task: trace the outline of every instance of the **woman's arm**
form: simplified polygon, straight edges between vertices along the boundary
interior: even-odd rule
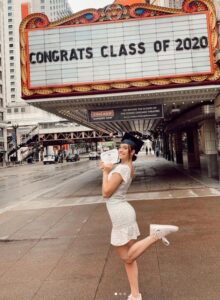
[[[103,172],[103,176],[102,191],[102,196],[105,198],[109,198],[118,188],[123,180],[120,174],[118,173],[116,173],[112,174],[110,179],[108,181],[108,174],[107,172]]]
[[[108,179],[108,176],[110,172],[112,169],[112,165],[106,165],[102,163],[99,165],[103,172],[102,191],[102,196],[105,198],[109,198],[118,188],[123,180],[121,175],[118,173],[114,173],[112,174],[110,179]]]

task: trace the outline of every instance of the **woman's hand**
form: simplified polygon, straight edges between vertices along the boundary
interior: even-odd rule
[[[113,164],[104,164],[101,160],[99,163],[99,167],[103,172],[110,173],[113,167]]]

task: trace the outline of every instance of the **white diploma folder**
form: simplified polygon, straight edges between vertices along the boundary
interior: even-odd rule
[[[117,149],[112,149],[114,150],[111,150],[101,153],[101,161],[105,163],[106,164],[115,164],[119,162],[118,151]]]

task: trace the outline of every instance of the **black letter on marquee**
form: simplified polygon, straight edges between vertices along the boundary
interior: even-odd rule
[[[123,44],[121,44],[119,52],[119,56],[124,55],[128,55],[126,48],[127,47]]]
[[[136,44],[135,43],[131,43],[130,45],[129,43],[129,50],[130,48],[129,54],[131,55],[135,55],[136,53],[136,47],[135,49]]]
[[[63,60],[68,61],[68,51],[64,50],[62,50],[60,51],[61,57],[61,61],[65,61]]]
[[[80,55],[80,58],[82,61],[83,57],[83,53],[85,49],[86,48],[78,48],[77,51],[79,51]]]
[[[170,40],[163,40],[163,49],[166,53],[167,48],[169,48],[169,46]]]
[[[104,58],[108,57],[108,54],[105,54],[104,51],[105,50],[109,48],[106,46],[102,46],[101,49],[101,53],[102,57],[106,57]]]
[[[47,61],[52,62],[52,60],[51,51],[47,52],[48,51],[44,51],[44,61],[45,63],[49,62]]]
[[[31,64],[36,64],[36,61],[33,60],[33,56],[37,56],[36,55],[35,53],[30,53],[29,58]]]
[[[154,44],[154,51],[158,53],[159,52],[162,50],[162,45],[161,41],[156,41]]]
[[[59,61],[59,57],[58,53],[60,53],[56,50],[55,49],[52,53],[52,57],[54,62],[55,62]]]
[[[44,61],[44,56],[42,52],[38,52],[37,55],[37,62],[39,63],[43,63]]]
[[[75,59],[78,60],[78,57],[76,52],[74,48],[71,50],[70,59],[71,60]]]
[[[110,47],[111,55],[111,57],[117,57],[117,54],[114,53],[114,46],[112,44]]]
[[[140,50],[137,52],[140,54],[144,54],[146,50],[144,46],[145,46],[145,43],[144,42],[140,42],[138,45],[138,46]]]
[[[86,58],[89,59],[93,58],[93,51],[92,53],[93,49],[94,48],[89,47],[87,48],[86,49],[86,54],[87,52]]]

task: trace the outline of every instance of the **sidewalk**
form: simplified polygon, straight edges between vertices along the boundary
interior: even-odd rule
[[[110,243],[111,224],[105,206],[100,196],[101,178],[92,173],[94,178],[87,182],[86,188],[83,186],[75,193],[49,194],[44,197],[40,196],[33,200],[19,204],[11,210],[0,213],[0,300],[121,300],[126,300],[129,293],[129,288],[124,268]],[[128,197],[136,211],[142,239],[149,233],[149,223],[170,223],[180,226],[180,232],[170,236],[171,247],[166,247],[161,243],[154,244],[138,261],[139,266],[140,288],[143,295],[143,300],[219,300],[220,290],[220,277],[219,273],[220,261],[220,242],[219,238],[220,228],[220,194],[218,181],[200,177],[195,180],[188,176],[184,175],[185,171],[175,167],[173,163],[151,157],[145,162],[146,155],[136,163],[144,167],[137,167],[137,175],[132,184]],[[28,174],[36,168],[21,168]],[[6,175],[12,174],[12,170],[8,169]],[[69,163],[70,169],[73,163]]]
[[[129,293],[129,289],[124,269],[122,264],[109,243],[111,226],[106,210],[105,204],[97,204],[27,210],[10,211],[0,214],[0,299],[5,300],[112,300],[126,300]],[[220,196],[195,198],[159,200],[137,201],[131,203],[135,207],[142,237],[147,236],[150,223],[170,223],[180,225],[180,232],[170,236],[171,247],[166,247],[160,242],[154,245],[138,260],[139,266],[140,288],[143,295],[143,300],[219,300],[220,290],[220,238]]]

